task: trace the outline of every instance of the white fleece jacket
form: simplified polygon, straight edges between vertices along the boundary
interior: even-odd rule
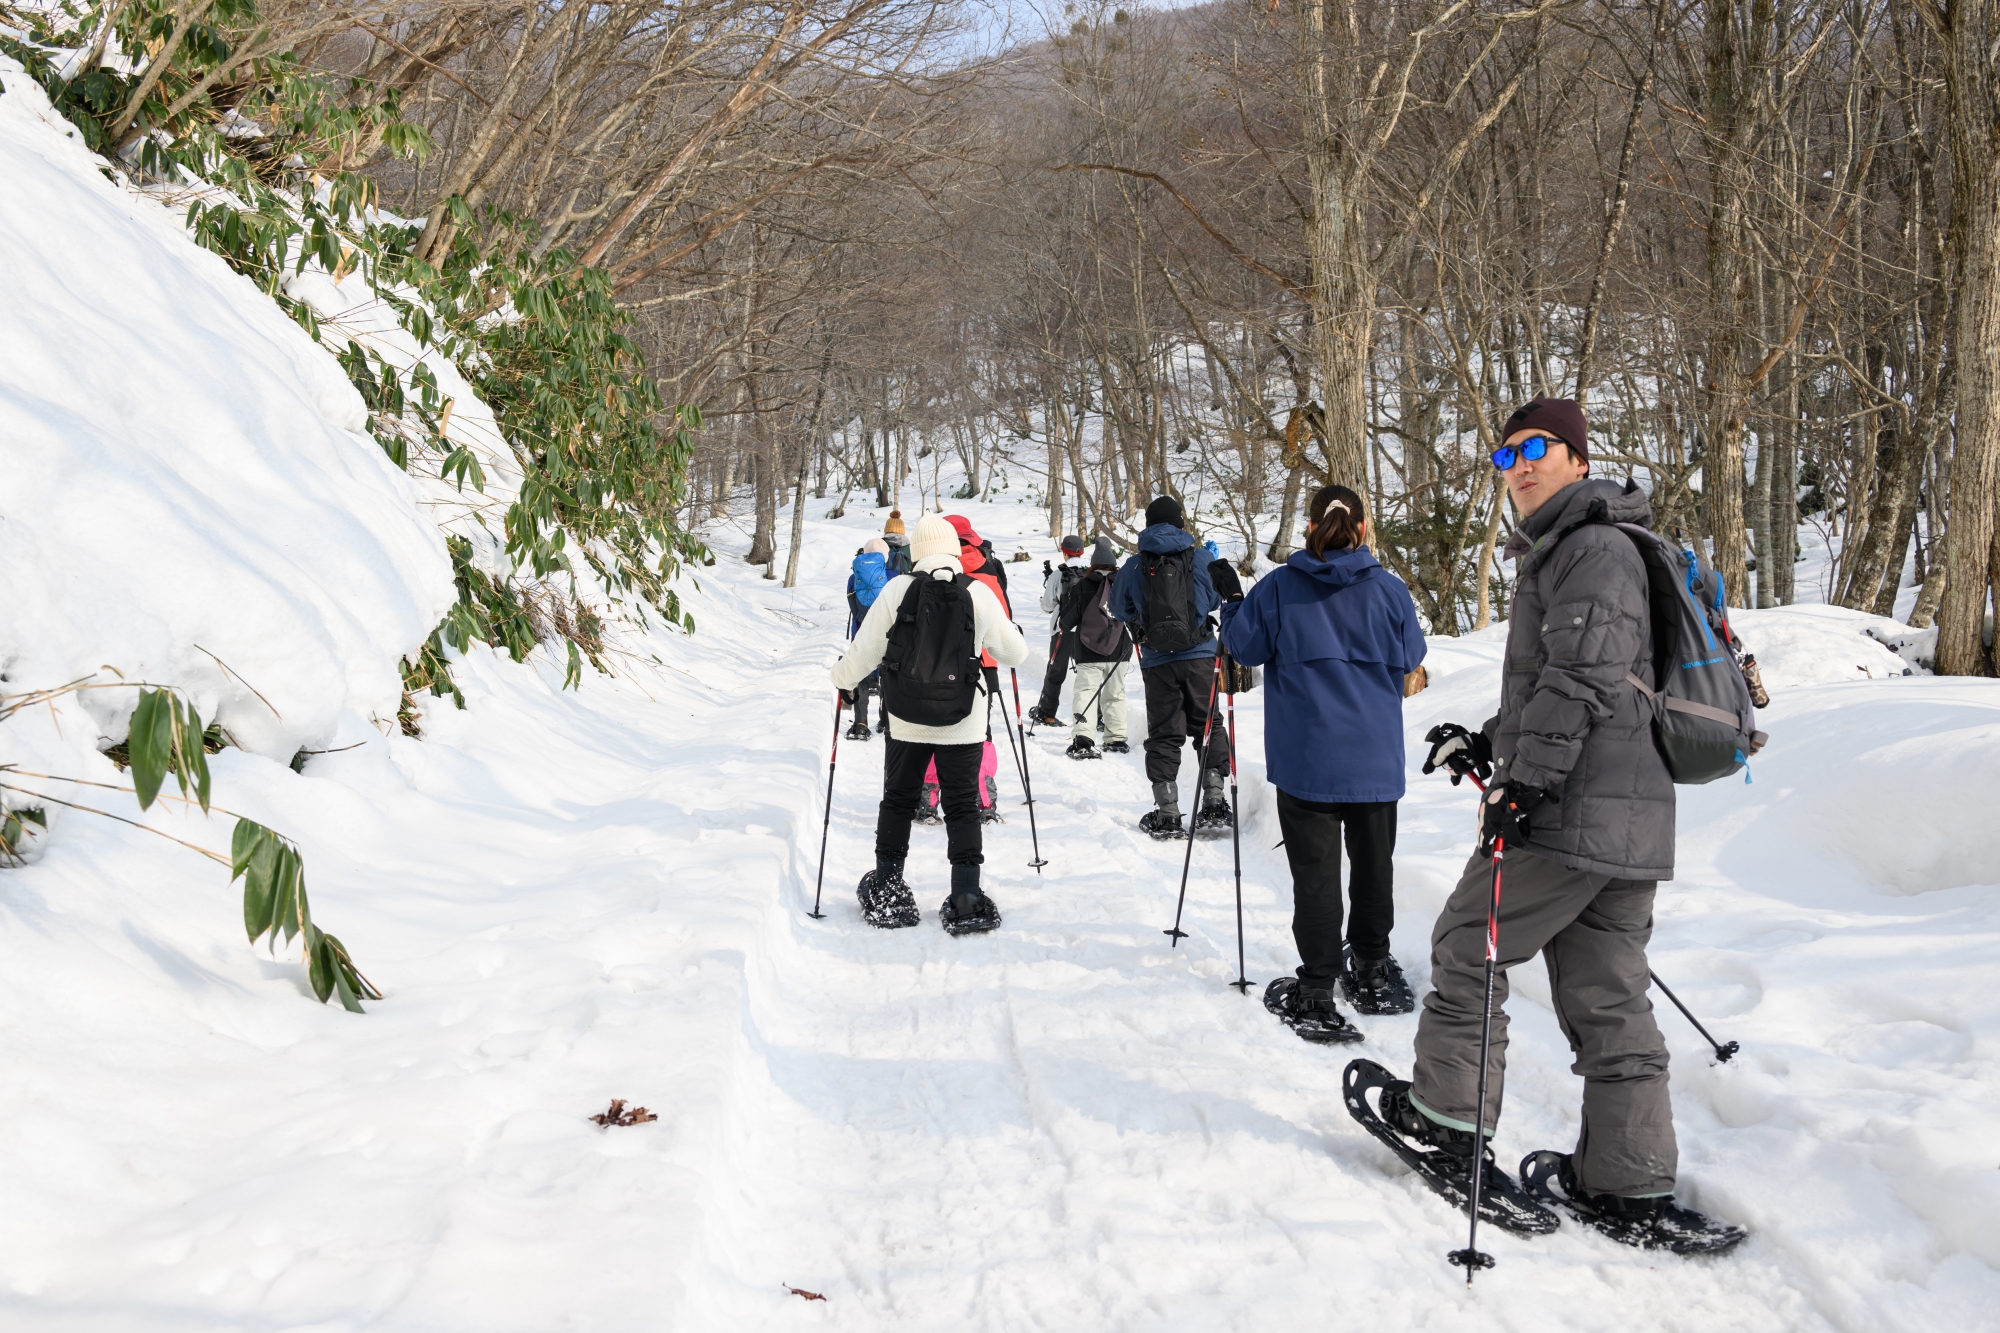
[[[956,555],[937,555],[917,562],[914,574],[895,577],[879,593],[851,643],[849,650],[833,667],[830,674],[837,689],[850,690],[879,666],[886,651],[888,634],[913,577],[963,573],[962,566]],[[975,579],[970,588],[975,614],[975,633],[980,647],[1002,666],[1016,666],[1027,657],[1028,646],[1023,636],[1006,617],[997,598],[985,584]],[[943,727],[917,725],[890,714],[889,736],[894,740],[948,745],[984,742],[988,734],[988,705],[982,672],[973,709],[959,722]]]

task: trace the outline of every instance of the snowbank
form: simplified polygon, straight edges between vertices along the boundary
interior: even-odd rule
[[[0,305],[0,566],[10,570],[8,615],[0,619],[0,665],[10,693],[97,674],[180,686],[246,750],[286,760],[300,745],[325,746],[395,712],[401,688],[397,664],[434,627],[454,598],[443,541],[413,485],[364,431],[364,405],[339,365],[248,281],[187,239],[179,215],[119,189],[17,64],[0,57],[0,251],[8,256],[8,299]],[[58,711],[86,710],[90,719],[64,733],[68,741],[121,738],[134,691],[89,692]]]

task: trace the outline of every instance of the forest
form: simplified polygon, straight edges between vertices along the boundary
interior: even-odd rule
[[[657,419],[687,446],[636,460],[649,531],[685,533],[741,501],[755,529],[749,557],[795,579],[802,495],[897,503],[955,456],[973,494],[1004,486],[1046,510],[1049,531],[1124,534],[1150,494],[1184,496],[1212,527],[1282,560],[1309,487],[1341,481],[1374,498],[1382,551],[1436,633],[1453,634],[1505,613],[1507,513],[1485,462],[1499,418],[1530,395],[1578,397],[1589,408],[1602,467],[1642,481],[1663,532],[1705,549],[1741,606],[1791,603],[1802,529],[1838,554],[1815,599],[1890,614],[1900,586],[1921,586],[1909,623],[1939,626],[1939,670],[1988,675],[2000,460],[2000,118],[1990,1],[1473,4],[1226,0],[1180,9],[993,9],[945,0],[532,4],[430,0],[377,10],[282,0],[130,0],[49,19],[107,71],[121,46],[186,55],[155,88],[127,78],[100,121],[125,151],[193,121],[243,123],[286,79],[318,78],[328,115],[360,113],[355,133],[317,136],[304,160],[314,179],[360,180],[367,205],[409,223],[408,258],[435,265],[467,242],[534,266],[544,282],[590,273],[658,389]]]

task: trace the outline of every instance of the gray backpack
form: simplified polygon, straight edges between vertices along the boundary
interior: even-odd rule
[[[1615,524],[1634,542],[1647,568],[1656,690],[1628,672],[1628,680],[1653,704],[1655,743],[1675,784],[1701,785],[1743,770],[1749,757],[1761,749],[1769,737],[1755,728],[1752,696],[1741,643],[1729,627],[1720,577],[1692,550],[1680,550],[1649,529],[1634,524]]]

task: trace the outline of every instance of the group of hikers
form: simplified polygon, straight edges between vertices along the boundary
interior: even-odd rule
[[[1554,1012],[1584,1083],[1581,1129],[1573,1152],[1532,1154],[1522,1171],[1571,1214],[1626,1243],[1688,1252],[1725,1250],[1745,1234],[1675,1202],[1676,1158],[1665,1043],[1651,1011],[1647,954],[1657,882],[1673,876],[1675,789],[1689,751],[1672,749],[1660,719],[1729,712],[1667,697],[1674,672],[1658,627],[1662,592],[1648,497],[1634,482],[1592,477],[1585,413],[1576,401],[1538,398],[1512,412],[1490,457],[1518,518],[1503,554],[1516,568],[1497,712],[1476,730],[1451,723],[1431,729],[1424,766],[1481,790],[1479,840],[1431,933],[1430,975],[1407,1082],[1362,1059],[1348,1067],[1348,1106],[1442,1192],[1498,1224],[1532,1234],[1556,1223],[1491,1157],[1504,1071],[1508,969],[1543,954]],[[1218,692],[1261,670],[1265,764],[1291,875],[1297,971],[1269,985],[1265,1006],[1305,1041],[1339,1045],[1364,1039],[1335,997],[1361,1016],[1411,1013],[1416,998],[1391,950],[1398,803],[1405,793],[1404,697],[1427,649],[1408,587],[1375,559],[1371,518],[1355,490],[1330,484],[1312,495],[1303,547],[1245,591],[1234,568],[1191,534],[1180,502],[1166,495],[1149,504],[1136,550],[1122,560],[1109,539],[1067,538],[1040,591],[1053,633],[1050,660],[1032,717],[1056,725],[1063,677],[1073,668],[1070,757],[1127,752],[1123,665],[1137,649],[1146,705],[1145,767],[1155,803],[1137,823],[1157,838],[1233,823],[1224,783],[1232,759],[1224,727],[1210,724]],[[855,714],[850,736],[868,737],[868,695],[880,691],[887,750],[872,869],[857,888],[864,919],[879,927],[915,926],[920,914],[905,874],[912,821],[937,793],[952,881],[939,917],[953,935],[997,928],[1001,913],[981,887],[981,822],[997,763],[988,718],[1000,667],[1017,667],[1029,654],[990,545],[963,518],[927,513],[907,536],[898,513],[854,561],[850,647],[831,674]],[[1200,794],[1192,829],[1183,829],[1178,784],[1182,745],[1193,743]],[[1719,771],[1741,768],[1756,732]],[[1353,868],[1343,896],[1342,848]]]

